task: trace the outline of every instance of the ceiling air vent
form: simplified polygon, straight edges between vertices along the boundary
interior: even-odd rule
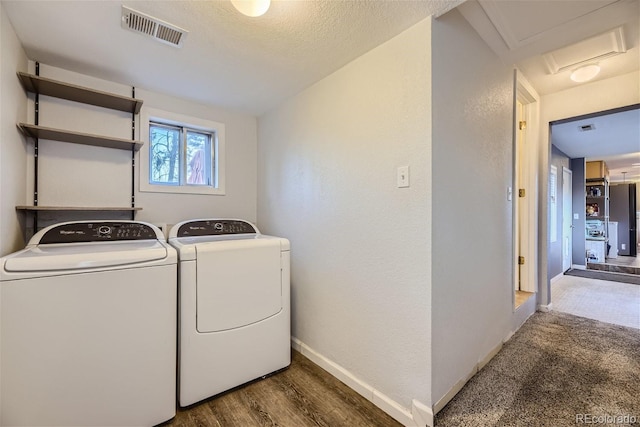
[[[584,125],[578,126],[579,131],[584,132],[588,131],[595,130],[595,125],[593,124],[586,124],[588,125]]]
[[[132,9],[122,6],[122,19],[121,24],[123,28],[143,34],[147,35],[161,42],[177,47],[181,47],[188,31]]]

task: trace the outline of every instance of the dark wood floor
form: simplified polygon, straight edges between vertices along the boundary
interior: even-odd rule
[[[352,427],[361,426],[371,427],[375,426],[396,427],[401,425],[374,405],[341,382],[297,352],[293,350],[291,367],[271,376],[225,393],[186,409],[179,409],[175,418],[161,426],[190,427],[214,426],[225,427],[277,426],[288,427],[321,426],[331,427],[344,426]]]

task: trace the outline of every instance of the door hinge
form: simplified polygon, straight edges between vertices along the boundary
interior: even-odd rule
[[[524,130],[526,129],[526,125],[527,125],[526,121],[519,121],[519,130]]]
[[[519,189],[518,192],[518,196],[522,198],[523,197],[525,197],[525,189]]]
[[[525,257],[523,256],[519,256],[518,259],[518,265],[524,265],[525,263]]]

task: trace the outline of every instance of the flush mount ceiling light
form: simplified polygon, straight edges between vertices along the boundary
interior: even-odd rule
[[[231,0],[231,2],[236,9],[243,14],[250,17],[257,17],[262,15],[267,12],[270,6],[270,0]]]
[[[576,69],[572,72],[570,77],[574,82],[581,83],[588,81],[592,79],[597,76],[600,71],[600,67],[596,64],[589,64]]]

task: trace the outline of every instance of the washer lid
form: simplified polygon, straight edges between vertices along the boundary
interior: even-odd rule
[[[24,250],[6,258],[3,269],[8,272],[30,272],[76,270],[128,265],[164,259],[167,255],[167,248],[160,242],[156,240],[143,240],[139,241],[96,243],[58,244],[39,245]]]

